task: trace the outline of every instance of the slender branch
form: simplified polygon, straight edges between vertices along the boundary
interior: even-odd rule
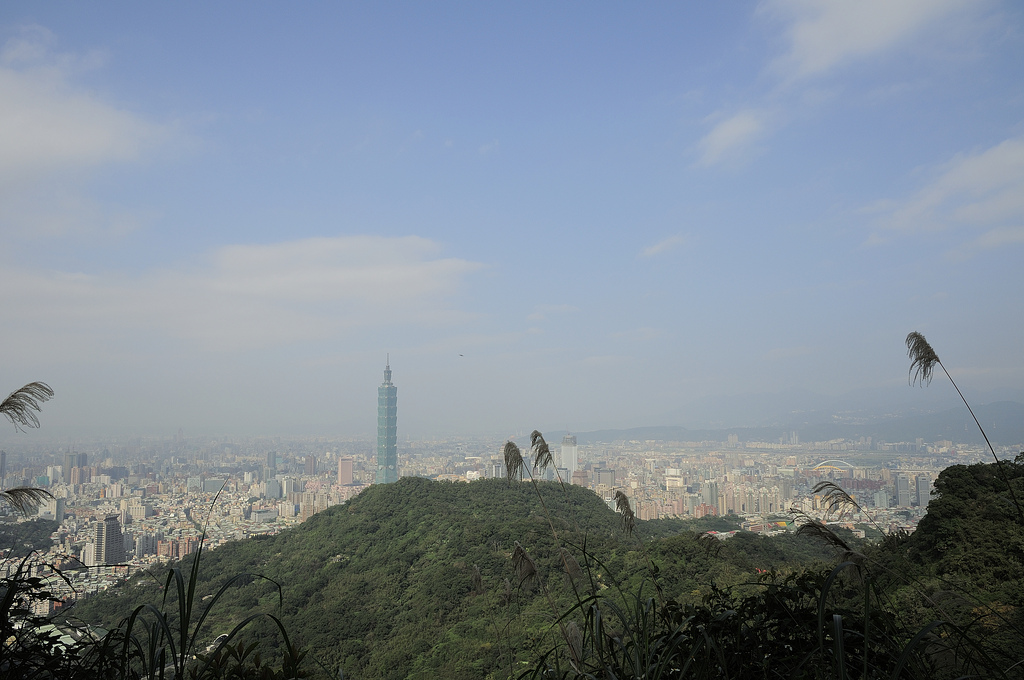
[[[968,409],[986,442],[995,461],[996,467],[1003,481],[1006,485],[1009,491],[1014,504],[1018,512],[1018,520],[1024,525],[1024,513],[1010,482],[1006,475],[1002,466],[1002,462],[997,456],[991,443],[978,418],[951,376],[940,360],[936,360],[938,364],[943,370],[961,398],[963,402]]]

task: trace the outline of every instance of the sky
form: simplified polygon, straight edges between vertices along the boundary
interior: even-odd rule
[[[924,333],[965,393],[984,400],[1024,392],[1024,5],[986,0],[865,0],[851,4],[812,0],[718,3],[85,3],[13,1],[0,7],[0,345],[2,390],[42,379],[57,392],[42,412],[43,432],[373,435],[377,392],[388,356],[398,390],[400,437],[523,432],[538,427],[578,431],[651,425],[748,425],[749,415],[729,407],[757,395],[783,409],[851,394],[897,405],[956,406],[949,383],[911,390],[904,338],[912,330]]]

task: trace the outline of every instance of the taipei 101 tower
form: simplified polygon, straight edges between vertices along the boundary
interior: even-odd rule
[[[398,481],[397,456],[397,387],[391,383],[391,371],[388,357],[384,374],[384,381],[378,388],[377,464],[376,483],[392,483]]]

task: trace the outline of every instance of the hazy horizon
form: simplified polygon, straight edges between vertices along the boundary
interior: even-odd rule
[[[737,426],[774,404],[780,410],[876,403],[877,408],[940,410],[960,403],[942,374],[925,390],[908,387],[905,335],[924,332],[970,400],[1024,399],[1024,268],[1024,7],[1008,2],[931,1],[839,3],[772,0],[721,5],[432,5],[88,6],[69,2],[8,4],[0,20],[0,268],[5,355],[0,393],[40,379],[57,392],[29,439],[55,433],[372,433],[386,354],[398,389],[399,438],[556,428],[577,431],[722,421]]]

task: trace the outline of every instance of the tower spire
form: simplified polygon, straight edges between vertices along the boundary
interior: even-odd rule
[[[390,364],[388,352],[384,374],[384,382],[378,387],[378,422],[376,483],[391,483],[398,480],[397,454],[397,387],[392,384]]]

